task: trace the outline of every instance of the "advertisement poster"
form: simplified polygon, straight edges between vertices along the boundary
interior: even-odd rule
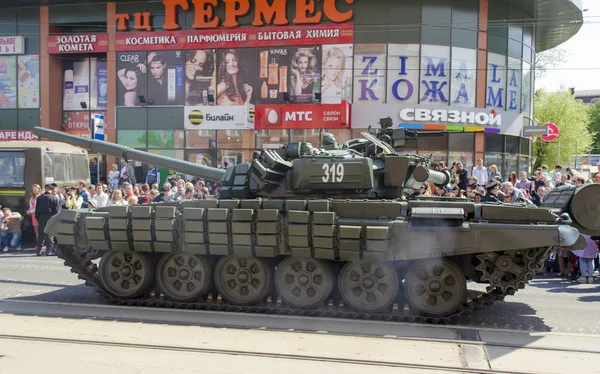
[[[90,59],[73,60],[64,60],[63,87],[63,111],[76,111],[89,109],[90,87]],[[86,103],[84,108],[81,103]]]
[[[290,55],[290,66],[289,71],[290,85],[289,89],[290,95],[290,102],[302,104],[311,103],[315,103],[314,92],[320,92],[321,70],[321,46],[303,46],[301,47],[292,47],[288,48]]]
[[[283,93],[288,92],[289,60],[288,47],[275,47],[273,48],[261,48],[258,50],[259,58],[258,62],[259,70],[259,76],[257,88],[259,93],[257,102],[261,104],[278,104],[283,103]]]
[[[419,60],[420,45],[416,44],[388,44],[388,62],[387,103],[395,103],[418,104],[418,99],[420,58]]]
[[[449,85],[450,63],[449,59],[450,53],[450,48],[445,46],[423,45],[421,51],[421,71],[420,79],[421,83],[420,88],[420,103],[444,103],[448,104],[450,99],[449,92]]]
[[[27,56],[18,56],[18,108],[39,108],[39,56],[27,55]]]
[[[185,87],[186,97],[185,106],[204,105],[208,105],[208,94],[212,95],[213,105],[215,100],[216,72],[216,50],[212,49],[206,49],[202,50],[190,50],[186,51],[185,74]]]
[[[451,105],[456,105],[466,107],[475,107],[476,95],[477,50],[453,47],[452,51],[451,90]]]
[[[236,106],[232,107],[222,106],[186,106],[184,109],[184,126],[186,130],[193,130],[240,129],[254,129],[254,116],[250,114],[254,112],[254,107],[251,103],[245,106]]]
[[[222,49],[218,50],[218,65],[216,97],[217,105],[224,106],[243,105],[256,102],[256,97],[259,93],[255,91],[258,71],[257,66],[257,52],[256,48],[242,48],[238,49]]]
[[[0,109],[10,109],[17,108],[16,80],[17,76],[16,62],[17,60],[16,56],[10,56],[4,57],[0,56]]]
[[[183,105],[185,95],[184,76],[184,51],[149,51],[146,62],[148,71],[147,76],[147,102],[152,105]]]
[[[91,82],[90,101],[92,110],[106,110],[107,106],[107,60],[99,60],[95,58],[91,58],[91,72],[92,70]]]
[[[350,128],[350,118],[351,106],[346,100],[338,104],[333,104],[313,105],[309,104],[299,105],[286,104],[280,105],[260,105],[256,107],[256,115],[255,128],[264,130],[279,129],[346,129]]]
[[[146,64],[147,58],[147,52],[133,52],[129,53],[121,53],[117,54],[117,106],[125,106],[129,107],[140,106],[145,103],[140,102],[140,95],[146,103],[147,91],[147,68]]]
[[[386,68],[387,44],[356,44],[354,52],[354,93],[353,97],[355,102],[363,101],[364,102],[385,102],[386,88]]]
[[[91,139],[91,135],[90,122],[91,115],[89,111],[73,111],[69,112],[63,112],[63,118],[62,129],[65,133]]]
[[[339,103],[343,100],[351,101],[352,95],[353,48],[353,44],[342,44],[338,45],[323,45],[322,57],[321,103],[330,103],[332,104]]]

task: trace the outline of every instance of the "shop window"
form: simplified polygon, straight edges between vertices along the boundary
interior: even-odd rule
[[[290,142],[306,142],[311,143],[313,147],[318,148],[320,147],[321,139],[321,131],[318,129],[302,129],[300,130],[290,130]]]
[[[256,132],[256,149],[260,150],[264,148],[276,149],[281,147],[289,142],[289,137],[288,130],[260,130]]]
[[[448,136],[449,142],[448,149],[452,151],[473,151],[475,146],[474,141],[475,137],[475,133],[450,133]]]
[[[216,166],[215,159],[215,151],[211,149],[199,149],[195,150],[186,150],[186,159],[187,161],[207,166]]]
[[[451,28],[452,18],[451,6],[450,2],[436,2],[433,4],[428,4],[426,3],[422,5],[422,23],[423,27],[421,27],[422,43],[428,44],[445,45],[450,45]]]
[[[421,133],[418,137],[418,146],[419,152],[422,150],[444,150],[448,149],[448,134],[435,135],[433,136],[425,133]]]
[[[190,131],[186,131],[186,148],[216,148],[216,130],[192,130]]]
[[[184,148],[185,141],[184,136],[184,130],[148,130],[148,148]]]
[[[240,130],[233,129],[229,130],[217,130],[217,148],[234,148],[238,149],[245,148],[254,148],[254,132],[250,130]]]
[[[338,144],[339,145],[344,143],[350,140],[351,138],[351,130],[347,129],[327,129],[322,131],[322,135],[324,133],[328,133],[332,134],[335,138]],[[322,136],[321,134],[321,138],[322,140]]]
[[[463,165],[463,167],[467,170],[469,175],[471,175],[474,164],[474,152],[448,152],[448,159],[446,165],[450,166],[454,163],[460,161]]]
[[[495,152],[500,153],[504,152],[504,139],[503,135],[495,134],[485,134],[484,143],[485,141],[484,148],[485,152]]]
[[[530,140],[527,138],[520,138],[520,154],[523,155],[529,156],[529,154]]]
[[[477,27],[479,8],[479,0],[454,0],[452,3],[452,22],[453,26],[452,33],[452,40],[451,45],[459,47],[470,48],[477,48]]]
[[[488,172],[491,165],[496,165],[497,168],[499,173],[503,176],[505,171],[504,166],[504,161],[503,154],[501,153],[485,153],[484,156],[484,165],[488,168]]]
[[[136,148],[146,148],[147,136],[147,132],[144,130],[118,130],[117,133],[117,142],[118,144]]]
[[[503,180],[507,180],[511,172],[516,172],[519,170],[517,161],[518,159],[518,155],[516,154],[510,154],[506,153],[504,161],[505,163],[504,165],[503,172],[501,172],[502,177],[503,175]]]
[[[506,147],[505,148],[505,152],[514,155],[520,154],[519,153],[520,138],[515,136],[507,136],[509,135],[505,136]]]
[[[524,171],[528,173],[529,173],[530,169],[531,157],[521,156],[519,158],[519,172]]]
[[[433,151],[419,150],[418,153],[421,156],[425,157],[429,157],[431,162],[433,163],[437,163],[442,162],[446,163],[448,159],[448,155],[446,151]]]
[[[255,150],[243,150],[235,149],[231,150],[225,149],[218,149],[217,152],[217,166],[220,165],[224,168],[252,160],[252,155]]]
[[[521,112],[524,112],[528,117],[531,112],[532,100],[532,89],[531,91],[532,83],[532,77],[531,73],[532,73],[531,65],[523,61],[522,82],[522,89],[521,108]]]

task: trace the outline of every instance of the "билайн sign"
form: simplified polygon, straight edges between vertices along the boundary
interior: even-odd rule
[[[193,4],[194,22],[191,27],[196,29],[239,26],[238,19],[250,13],[253,6],[254,14],[253,26],[278,25],[287,25],[291,23],[296,25],[309,24],[318,24],[325,18],[334,23],[343,23],[351,20],[353,16],[352,10],[340,11],[336,5],[336,0],[295,0],[294,18],[290,19],[288,12],[288,1],[294,0],[277,0],[273,1],[265,0],[163,0],[165,11],[164,15],[165,21],[161,29],[168,30],[177,30],[181,28],[177,21],[177,13],[180,9],[186,11],[191,10]],[[116,14],[117,30],[122,31],[129,30],[129,21],[133,21],[133,29],[151,31],[153,27],[151,23],[152,14],[148,11],[132,14]],[[220,2],[225,6],[225,17],[222,19],[215,15]],[[322,10],[316,10],[316,2],[322,3]],[[344,0],[348,4],[352,4],[355,0]]]

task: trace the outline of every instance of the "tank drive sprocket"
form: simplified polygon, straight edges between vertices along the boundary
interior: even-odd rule
[[[523,289],[528,282],[533,278],[534,271],[540,259],[546,251],[542,249],[533,248],[531,249],[512,251],[506,251],[501,253],[493,252],[478,254],[476,257],[479,261],[474,270],[481,272],[480,282],[489,282],[488,290],[498,289],[504,294],[514,294],[518,289]]]

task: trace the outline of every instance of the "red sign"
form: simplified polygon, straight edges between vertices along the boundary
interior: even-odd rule
[[[108,38],[107,34],[70,34],[66,35],[50,35],[48,38],[48,53],[51,54],[88,53],[100,53],[108,51]]]
[[[311,26],[268,27],[254,28],[220,29],[197,31],[193,30],[149,33],[142,32],[132,33],[116,33],[116,51],[125,51],[168,50],[230,48],[256,47],[284,45],[311,45],[334,44],[352,44],[354,31],[353,24],[324,24]]]
[[[339,104],[304,104],[262,105],[256,105],[255,110],[256,115],[255,124],[255,129],[346,129],[350,128],[350,105],[346,100]]]
[[[227,27],[239,27],[238,18],[247,16],[254,7],[254,15],[253,26],[263,26],[268,24],[277,25],[288,25],[290,21],[294,24],[319,24],[324,16],[334,23],[342,23],[351,20],[353,16],[353,10],[339,11],[335,0],[323,0],[321,5],[317,7],[323,10],[316,10],[318,0],[296,0],[292,18],[288,17],[289,6],[286,0],[278,0],[269,2],[265,0],[191,0],[194,9],[194,21],[192,25],[193,29]],[[178,21],[178,14],[181,10],[186,11],[193,9],[189,0],[163,0],[164,10],[164,22],[162,26],[163,30],[176,30],[180,28]],[[151,23],[152,16],[150,12],[133,13],[133,16],[126,14],[117,14],[115,18],[117,23],[117,30],[122,31],[128,30],[128,21],[134,21],[133,29],[151,31],[153,27]],[[217,11],[220,2],[225,15],[220,18]],[[345,0],[347,4],[353,4],[354,0]]]
[[[35,141],[40,139],[30,130],[17,131],[15,130],[0,130],[0,142],[15,141],[17,140],[22,141]]]
[[[541,140],[542,139],[547,142],[553,141],[557,139],[559,135],[559,128],[553,123],[548,123],[544,124],[548,129],[548,135],[546,136],[541,136]]]
[[[0,37],[0,55],[11,54],[11,55],[16,54],[24,54],[24,38],[21,36],[7,36],[5,37]]]
[[[63,119],[62,130],[69,134],[86,138],[91,139],[91,130],[90,125],[91,119],[94,114],[101,114],[105,116],[106,112],[99,112],[77,111],[70,112],[63,112]]]

